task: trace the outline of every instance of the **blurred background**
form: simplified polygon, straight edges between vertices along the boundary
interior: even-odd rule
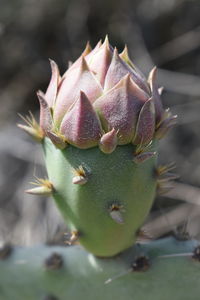
[[[43,242],[50,243],[63,243],[63,234],[66,230],[65,225],[51,199],[38,198],[24,193],[25,189],[30,188],[30,182],[36,176],[41,177],[46,175],[40,146],[34,143],[29,136],[16,127],[16,123],[21,122],[18,113],[26,115],[30,109],[37,118],[39,106],[35,92],[39,89],[46,90],[50,77],[50,68],[48,58],[54,59],[58,64],[62,74],[67,67],[69,60],[74,60],[80,55],[88,39],[94,47],[99,39],[103,39],[108,33],[111,44],[121,51],[126,43],[129,47],[130,55],[135,64],[147,75],[154,65],[158,66],[158,81],[160,86],[164,86],[162,100],[165,107],[170,107],[173,114],[178,114],[178,124],[160,144],[160,163],[176,162],[176,172],[181,176],[174,184],[174,189],[167,194],[158,196],[156,200],[151,213],[144,225],[147,234],[155,238],[171,233],[175,234],[182,238],[189,236],[200,238],[200,57],[200,0],[194,0],[80,0],[0,0],[0,136],[0,241],[11,241],[15,244],[22,245],[31,245]]]

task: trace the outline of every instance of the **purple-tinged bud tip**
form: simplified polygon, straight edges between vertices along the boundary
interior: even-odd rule
[[[146,92],[149,94],[150,91],[148,85],[146,81],[146,77],[144,75],[136,66],[132,61],[130,58],[127,45],[125,45],[124,49],[119,55],[122,60],[128,64],[128,65],[131,69],[135,77],[132,78],[138,77],[138,83],[136,79],[136,81],[141,88]]]
[[[117,145],[118,140],[117,135],[117,131],[113,128],[112,130],[104,134],[103,135],[100,140],[99,143],[99,147],[103,153],[109,154],[112,153],[115,149]]]
[[[83,51],[81,56],[85,57],[86,56],[92,51],[91,45],[90,45],[89,41],[88,41],[84,50],[85,51]]]
[[[89,41],[88,41],[85,47],[85,48],[80,56],[74,63],[71,61],[68,62],[68,69],[63,76],[63,78],[65,77],[69,69],[73,70],[71,69],[75,68],[79,68],[82,62],[82,58],[87,56],[90,55],[91,51],[92,53],[92,49],[90,45]]]
[[[68,110],[71,105],[76,101],[79,96],[81,90],[86,94],[91,103],[95,101],[102,93],[102,88],[100,84],[90,70],[84,57],[82,56],[80,66],[76,68],[71,67],[67,72],[64,77],[60,86],[56,102],[54,113],[54,119],[56,126],[59,126],[65,114]]]
[[[111,61],[112,57],[112,53],[113,51],[109,43],[108,37],[106,37],[104,42],[100,48],[92,55],[91,55],[89,60],[87,60],[88,64],[90,69],[93,73],[102,86],[104,86],[105,77]]]
[[[44,93],[42,91],[38,91],[37,94],[40,104],[40,126],[44,132],[49,131],[51,130],[52,124],[52,119],[51,112],[45,97]]]
[[[119,55],[122,60],[123,60],[132,67],[133,67],[133,65],[130,59],[127,46],[126,44],[123,50]]]
[[[115,47],[113,55],[112,60],[108,69],[105,79],[105,90],[108,90],[115,86],[125,75],[130,74],[132,80],[142,89],[146,92],[149,93],[148,89],[144,80],[142,79],[141,78],[134,69],[129,66],[125,61],[121,59],[116,48]]]
[[[144,103],[148,100],[148,96],[132,81],[129,74],[126,74],[115,87],[96,100],[94,106],[98,113],[100,117],[103,127],[105,131],[109,131],[111,127],[119,131],[118,138],[118,145],[126,144],[132,141],[135,131],[136,124],[139,113]]]
[[[129,73],[129,70],[125,64],[119,56],[117,49],[118,48],[115,48],[113,54],[112,60],[108,69],[105,79],[105,85],[104,89],[107,90],[108,90],[115,86],[121,79],[122,78]]]
[[[133,140],[133,144],[137,145],[139,144],[143,145],[151,143],[150,142],[153,138],[155,130],[155,109],[153,101],[151,97],[143,106],[140,112],[137,124],[135,135]]]
[[[155,108],[156,119],[156,123],[160,122],[161,119],[163,114],[163,107],[161,102],[160,95],[156,81],[157,67],[154,67],[149,74],[148,81],[148,82],[150,86],[151,91],[153,100],[154,100]]]
[[[49,106],[49,107],[53,107],[53,106],[55,103],[56,98],[58,89],[58,86],[61,79],[60,76],[59,70],[57,65],[54,61],[50,59],[51,70],[52,72],[51,79],[49,85],[45,94],[45,98]]]
[[[90,64],[90,59],[92,58],[102,45],[102,41],[100,40],[94,48],[95,49],[91,49],[93,50],[85,57],[88,64],[89,62]]]
[[[83,149],[92,147],[97,145],[101,135],[101,126],[97,116],[90,102],[85,94],[81,91],[78,99],[71,108],[66,114],[61,124],[60,131],[65,137],[68,142],[69,143],[79,148]]]
[[[66,148],[67,147],[67,143],[64,136],[60,134],[58,134],[52,131],[47,131],[46,133],[47,135],[55,146],[60,149],[62,150]]]

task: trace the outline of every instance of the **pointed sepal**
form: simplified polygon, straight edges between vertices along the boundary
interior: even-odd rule
[[[64,73],[63,77],[64,79],[67,74],[69,70],[70,69],[71,69],[70,72],[73,68],[74,69],[81,67],[82,61],[83,56],[84,58],[89,55],[92,51],[92,50],[91,46],[89,42],[88,41],[85,47],[85,48],[80,56],[80,57],[77,58],[75,62],[69,61],[68,62],[68,68],[66,72]]]
[[[112,130],[102,135],[102,136],[99,142],[99,146],[100,150],[106,154],[108,154],[112,153],[115,149],[117,145],[118,140],[117,135],[118,132],[113,128]]]
[[[90,63],[92,58],[99,50],[102,45],[102,41],[100,40],[92,50],[90,53],[85,56],[85,58],[88,64]]]
[[[131,68],[134,68],[134,65],[129,56],[128,49],[127,45],[126,44],[123,50],[119,55],[121,59],[127,63]]]
[[[108,37],[106,37],[104,42],[100,48],[90,57],[90,60],[88,60],[88,64],[90,69],[98,80],[103,87],[104,85],[105,77],[111,61],[112,57],[112,53],[113,51],[109,43]]]
[[[83,58],[84,57],[88,55],[90,52],[91,54],[92,48],[89,41],[86,43],[86,45],[84,51],[82,53]]]
[[[66,73],[63,77],[60,86],[56,101],[56,105],[54,111],[54,120],[57,127],[59,126],[64,116],[71,106],[77,99],[79,96],[81,90],[86,94],[88,99],[92,103],[101,95],[103,91],[101,86],[97,79],[96,79],[94,74],[90,70],[86,61],[84,57],[81,57],[80,63],[80,67],[71,67]]]
[[[47,196],[52,195],[55,190],[52,183],[49,180],[45,179],[38,178],[37,181],[32,183],[32,184],[36,185],[36,187],[31,189],[29,189],[25,191],[26,193],[35,195],[40,196]]]
[[[66,114],[61,124],[60,131],[66,138],[67,142],[79,148],[85,149],[88,148],[93,147],[97,145],[100,138],[102,132],[100,123],[98,117],[86,95],[81,91],[78,99],[72,107]]]
[[[153,138],[155,130],[155,109],[153,101],[151,97],[148,101],[146,101],[141,110],[138,118],[136,130],[135,135],[133,140],[133,144],[137,145],[139,144],[143,145],[144,144],[149,144],[150,142]]]
[[[52,117],[49,105],[48,104],[45,96],[43,92],[42,91],[38,91],[37,94],[40,104],[40,126],[44,132],[45,133],[47,132],[45,131],[50,131],[52,127]]]
[[[38,142],[41,142],[44,138],[44,133],[42,129],[38,123],[35,119],[32,113],[31,112],[25,117],[23,117],[23,116],[19,114],[19,115],[21,118],[27,125],[19,124],[17,124],[18,127],[23,130],[27,133]]]
[[[132,81],[129,74],[125,75],[117,85],[95,101],[93,105],[100,117],[103,128],[106,132],[111,130],[113,128],[118,131],[118,144],[122,145],[125,144],[130,143],[133,139],[135,131],[137,119],[140,111],[146,100],[148,100],[148,96]]]
[[[46,133],[48,137],[49,137],[52,142],[57,148],[62,150],[66,148],[67,146],[68,145],[66,140],[64,136],[58,132],[57,133],[52,131],[47,131],[47,133]]]
[[[162,103],[160,97],[160,95],[156,81],[157,68],[155,67],[154,67],[149,74],[148,81],[148,82],[150,86],[151,91],[153,100],[154,100],[155,108],[156,119],[156,123],[160,122],[161,119],[163,114],[163,108]]]
[[[148,85],[146,81],[146,77],[144,75],[137,67],[132,61],[130,58],[127,45],[125,45],[124,50],[119,54],[120,58],[128,64],[133,70],[133,72],[136,72],[137,74],[138,75],[145,86],[145,88],[143,87],[146,92],[149,93],[150,90],[149,89]]]
[[[45,98],[47,102],[49,107],[53,107],[53,106],[55,103],[56,98],[59,84],[60,80],[61,79],[59,70],[57,65],[54,61],[50,59],[51,71],[52,72],[51,79],[49,85],[45,94]]]
[[[144,82],[136,72],[126,63],[120,57],[116,48],[115,47],[113,55],[112,60],[108,69],[105,80],[105,84],[104,88],[106,91],[110,89],[116,85],[125,75],[130,74],[132,80],[142,89],[146,92],[148,92],[147,89],[146,85]]]

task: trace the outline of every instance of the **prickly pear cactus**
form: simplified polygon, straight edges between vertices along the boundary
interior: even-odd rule
[[[179,300],[195,300],[199,299],[200,289],[199,281],[200,265],[200,249],[196,241],[189,241],[181,242],[171,238],[163,239],[144,245],[136,245],[113,258],[102,259],[90,254],[79,246],[61,247],[52,247],[42,246],[28,249],[24,248],[19,248],[13,249],[8,246],[0,249],[0,300],[65,300],[69,299],[76,300],[94,300],[92,299],[100,300],[104,299],[131,300],[135,299],[142,300],[166,300],[170,299]]]
[[[56,62],[51,61],[52,75],[49,85],[45,94],[41,91],[37,93],[40,104],[40,126],[31,115],[27,120],[28,125],[19,125],[42,143],[48,175],[48,179],[39,179],[37,187],[27,192],[37,194],[51,194],[72,232],[72,240],[78,238],[81,244],[92,253],[100,257],[114,256],[131,246],[135,241],[137,233],[152,205],[157,188],[166,188],[165,184],[173,177],[170,166],[157,167],[156,162],[158,140],[164,136],[174,123],[176,117],[171,115],[169,111],[163,109],[160,99],[161,92],[156,83],[156,67],[151,72],[147,80],[131,61],[126,47],[121,54],[109,44],[107,37],[102,45],[100,41],[93,50],[88,44],[82,54],[67,70],[61,78]]]

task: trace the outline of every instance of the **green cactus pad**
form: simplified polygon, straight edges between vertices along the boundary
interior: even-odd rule
[[[79,246],[63,247],[49,247],[45,246],[30,248],[15,248],[4,260],[0,260],[0,300],[69,300],[87,300],[109,300],[113,299],[122,300],[167,300],[171,299],[178,300],[195,300],[199,299],[200,291],[199,279],[200,275],[200,263],[198,258],[192,258],[192,253],[197,245],[197,241],[189,241],[183,242],[177,241],[171,238],[155,241],[145,245],[135,246],[114,258],[108,258],[106,259],[98,258],[89,253]],[[141,265],[141,257],[146,257],[149,263],[149,267],[144,270]],[[185,256],[162,257],[162,255],[179,253],[186,253]],[[136,261],[140,261],[137,268]]]
[[[70,145],[63,150],[56,148],[48,138],[45,138],[43,145],[47,170],[49,178],[55,189],[53,196],[59,209],[71,230],[79,231],[79,239],[81,244],[92,253],[98,256],[112,256],[126,249],[132,245],[135,240],[137,231],[142,224],[151,207],[155,195],[156,187],[155,169],[156,157],[153,157],[142,163],[138,163],[133,162],[135,146],[131,145],[118,146],[112,154],[105,154],[97,147],[86,149],[79,149]],[[73,183],[73,178],[76,177],[74,182],[81,177],[74,173],[74,170],[81,167],[85,172],[79,184]],[[150,151],[155,151],[155,145],[150,147]]]

